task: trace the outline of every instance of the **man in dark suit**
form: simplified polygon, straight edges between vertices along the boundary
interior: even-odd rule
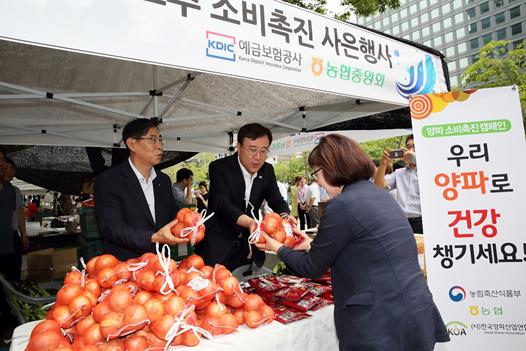
[[[103,246],[104,252],[112,254],[121,260],[137,257],[146,252],[154,252],[154,242],[177,244],[189,240],[176,238],[170,232],[177,210],[171,191],[171,182],[168,176],[161,172],[156,172],[153,167],[161,162],[163,149],[163,140],[158,127],[158,122],[153,119],[136,119],[126,125],[123,130],[122,137],[130,153],[129,159],[109,169],[98,176],[96,180],[94,195],[97,223],[103,239]]]
[[[204,261],[210,265],[221,263],[231,270],[252,262],[261,267],[265,258],[264,253],[258,250],[253,246],[253,255],[251,259],[247,258],[249,253],[248,238],[249,234],[256,229],[256,223],[252,216],[251,208],[257,216],[263,200],[267,201],[271,209],[283,216],[288,216],[290,209],[279,192],[273,166],[265,162],[272,139],[272,135],[269,129],[257,123],[243,125],[238,134],[237,152],[233,155],[212,162],[209,167],[210,185],[208,211],[216,213],[206,224],[206,232],[204,240],[196,245],[195,252],[203,257]]]

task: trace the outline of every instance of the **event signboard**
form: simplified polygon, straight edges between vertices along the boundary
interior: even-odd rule
[[[138,0],[46,0],[0,1],[0,39],[78,52],[255,80],[406,106],[409,95],[447,91],[443,67],[439,56],[405,43],[354,25],[323,16],[280,1],[255,0],[204,1]]]
[[[416,149],[424,232],[426,262],[429,286],[451,337],[451,342],[437,346],[437,350],[496,350],[521,351],[526,349],[526,240],[524,233],[524,209],[526,169],[525,157],[526,145],[518,88],[507,87],[421,95],[409,99]]]
[[[346,136],[354,140],[359,143],[375,140],[389,138],[411,134],[411,129],[374,129],[370,130],[350,130],[324,131],[304,132],[284,137],[273,141],[270,147],[270,155],[275,156],[292,155],[292,154],[311,151],[314,147],[318,145],[321,138],[330,134],[338,134]]]

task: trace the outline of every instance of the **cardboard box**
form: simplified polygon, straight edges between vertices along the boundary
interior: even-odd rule
[[[61,249],[55,249],[53,253],[53,269],[55,272],[64,274],[70,271],[72,266],[77,267],[78,261],[77,248],[63,248],[65,249],[59,248]]]
[[[53,279],[52,260],[52,256],[54,249],[50,248],[52,249],[48,249],[31,252],[27,253],[27,265],[28,277],[33,280],[37,282],[48,281]]]
[[[78,263],[77,248],[56,249],[52,248],[31,252],[27,254],[27,269],[29,278],[37,282],[43,282],[63,278],[67,272],[71,271],[71,266],[77,266]]]

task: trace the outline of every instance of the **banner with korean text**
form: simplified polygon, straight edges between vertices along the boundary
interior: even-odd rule
[[[451,342],[437,346],[437,350],[457,351],[476,350],[495,350],[518,351],[526,350],[526,259],[525,211],[526,187],[526,144],[518,88],[508,87],[420,95],[410,99],[410,105],[416,148],[424,233],[426,262],[429,286],[449,332]]]
[[[249,79],[407,106],[408,95],[447,91],[443,65],[439,56],[416,47],[357,26],[320,15],[280,1],[260,0],[231,0],[227,1],[171,0],[19,0],[0,2],[0,39],[96,55]]]
[[[320,139],[325,136],[331,134],[338,134],[346,136],[360,143],[369,141],[395,137],[400,136],[407,135],[412,133],[411,129],[373,129],[369,130],[349,130],[327,131],[305,132],[273,140],[269,150],[271,156],[286,155],[291,155],[295,153],[302,152],[311,151],[314,147],[318,145]]]

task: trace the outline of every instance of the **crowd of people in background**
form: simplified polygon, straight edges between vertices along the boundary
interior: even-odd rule
[[[313,171],[308,177],[304,175],[296,176],[292,186],[277,180],[272,165],[266,162],[273,136],[269,129],[257,123],[247,124],[240,129],[235,154],[214,161],[209,165],[210,191],[206,181],[200,180],[195,190],[193,171],[187,168],[178,169],[174,184],[166,174],[154,168],[161,162],[164,142],[156,120],[136,119],[123,128],[123,139],[129,151],[129,159],[97,175],[94,191],[95,210],[104,252],[114,254],[119,260],[126,260],[155,250],[155,243],[186,244],[190,239],[176,237],[170,232],[180,208],[195,206],[200,213],[207,210],[215,214],[205,223],[207,235],[193,249],[211,266],[219,262],[234,272],[243,269],[243,273],[257,272],[265,260],[265,251],[272,251],[297,274],[312,278],[318,277],[330,268],[334,282],[335,324],[341,350],[371,344],[382,350],[395,343],[405,349],[431,350],[436,342],[448,341],[449,337],[424,279],[417,258],[413,233],[423,233],[414,138],[408,135],[404,149],[395,154],[386,149],[379,161],[373,163],[356,142],[343,136],[335,134],[323,137],[308,159]],[[29,245],[25,226],[26,216],[33,220],[39,208],[53,209],[56,216],[66,210],[65,196],[48,192],[45,196],[23,197],[19,189],[11,185],[15,172],[15,164],[0,150],[0,226],[3,244],[0,248],[0,272],[13,282],[20,279],[21,254]],[[292,231],[305,239],[292,250],[263,233],[264,243],[246,244],[251,233],[255,232],[258,225],[255,213],[275,212],[292,225]],[[371,305],[371,315],[358,325],[351,323],[357,312],[345,308],[354,297],[367,298],[357,304]],[[386,325],[395,326],[396,333],[389,333],[374,323],[388,310],[390,318]],[[413,294],[410,307],[401,300],[409,293]],[[317,234],[313,240],[304,233],[315,227]],[[413,338],[415,328],[422,330],[422,338]],[[361,337],[353,336],[352,331],[359,330]],[[370,302],[375,290],[377,303]],[[385,245],[399,249],[385,251]],[[0,306],[0,312],[6,313],[6,306]],[[353,295],[354,290],[365,292]],[[319,216],[324,205],[324,216]]]
[[[371,179],[378,187],[386,189],[396,200],[404,212],[414,232],[419,233],[423,232],[421,216],[420,203],[414,141],[412,136],[408,136],[406,140],[404,157],[397,159],[391,159],[389,152],[385,151],[380,160],[373,160],[376,167],[375,175]],[[285,182],[277,181],[278,188],[284,200],[288,203],[291,216],[297,219],[301,231],[319,226],[319,203],[329,201],[329,196],[323,187],[316,181],[314,172],[308,177],[304,175],[296,176],[290,186]],[[25,220],[34,221],[38,212],[44,210],[52,211],[50,215],[59,216],[65,214],[61,199],[64,195],[48,191],[42,195],[22,195],[15,186],[16,196],[16,209],[12,216],[13,227],[19,234],[25,247],[27,239],[25,228]],[[176,180],[172,185],[171,191],[178,208],[187,207],[197,207],[199,213],[208,208],[208,186],[206,181],[201,179],[196,190],[194,186],[193,171],[187,168],[180,168],[176,174]],[[5,158],[3,181],[8,183],[13,179],[16,170],[14,162],[10,158]],[[264,214],[272,211],[264,201],[261,209]]]
[[[379,187],[385,189],[397,202],[404,212],[412,228],[414,233],[423,233],[422,225],[414,140],[411,134],[406,139],[403,157],[392,160],[388,149],[383,153],[381,159],[372,160],[376,168],[374,176],[369,180]],[[287,182],[277,181],[278,188],[283,198],[289,204],[290,215],[297,219],[299,228],[303,230],[319,227],[319,203],[328,201],[330,197],[327,192],[317,181],[314,172],[308,177],[304,175],[296,176],[290,186]],[[208,189],[206,181],[201,181],[197,190],[193,190],[193,172],[187,168],[180,168],[176,174],[176,181],[172,187],[172,192],[178,207],[197,207],[199,212],[208,207]],[[264,200],[261,210],[264,215],[272,211]]]
[[[291,215],[299,221],[301,230],[318,227],[319,222],[318,206],[320,202],[325,202],[329,199],[329,195],[319,184],[314,178],[309,185],[306,176],[297,176],[291,186],[284,182],[277,181],[279,191],[283,198],[289,205]],[[177,171],[176,176],[177,180],[172,187],[172,194],[179,207],[196,207],[198,212],[208,208],[208,187],[206,181],[200,181],[197,189],[193,189],[193,172],[186,168],[182,168]],[[272,211],[266,202],[264,202],[261,209],[263,214],[267,214]]]
[[[373,161],[376,167],[375,175],[369,180],[379,187],[387,190],[396,200],[406,216],[412,228],[414,233],[423,233],[414,140],[412,136],[408,136],[406,140],[403,157],[396,159],[391,159],[391,155],[388,150],[384,152],[381,159]],[[319,224],[320,202],[326,202],[330,199],[326,191],[316,180],[316,169],[309,177],[302,175],[296,176],[290,186],[285,182],[277,181],[278,189],[284,201],[288,204],[291,216],[296,219],[301,230],[316,228]],[[12,231],[17,234],[16,240],[17,252],[21,252],[27,248],[28,242],[25,224],[26,219],[30,221],[38,220],[37,213],[44,211],[50,215],[55,216],[65,215],[63,194],[54,193],[49,191],[42,195],[22,195],[17,187],[11,187],[14,194],[15,201],[12,205],[11,222]],[[201,178],[196,189],[192,169],[182,168],[177,171],[175,181],[171,187],[171,193],[178,208],[187,207],[196,207],[199,212],[208,209],[209,191],[207,182]],[[9,184],[13,180],[16,170],[15,163],[2,152],[3,163],[2,170],[2,184]],[[265,200],[260,208],[264,214],[272,211]]]

